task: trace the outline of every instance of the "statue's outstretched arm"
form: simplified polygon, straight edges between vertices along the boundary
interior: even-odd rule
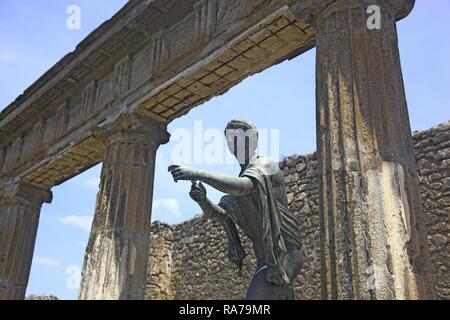
[[[253,183],[251,179],[247,177],[238,177],[228,176],[207,172],[200,172],[198,180],[203,182],[209,185],[219,191],[230,195],[237,196],[241,196],[246,195],[254,191],[254,187]]]
[[[173,165],[169,167],[169,169],[175,181],[182,180],[197,180],[207,184],[219,191],[234,196],[241,196],[249,194],[253,192],[255,188],[251,179],[247,177],[235,177],[222,175],[194,169],[186,166]]]

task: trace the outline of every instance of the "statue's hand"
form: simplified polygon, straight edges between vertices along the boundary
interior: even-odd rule
[[[198,171],[195,169],[187,166],[173,165],[168,168],[169,171],[172,175],[175,182],[177,182],[180,180],[197,180],[198,178]]]
[[[206,189],[202,183],[200,182],[193,182],[191,188],[189,195],[195,201],[199,203],[205,201],[207,197],[207,193]]]

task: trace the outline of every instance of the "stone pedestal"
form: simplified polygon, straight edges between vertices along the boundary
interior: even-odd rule
[[[34,249],[41,207],[44,202],[50,203],[52,198],[51,192],[23,182],[0,187],[0,300],[24,300],[30,272]]]
[[[412,147],[411,134],[400,63],[395,22],[409,13],[415,1],[353,0],[319,1],[316,14],[317,40],[317,119],[320,186],[321,196],[322,284],[323,299],[417,299],[434,297],[433,283],[423,215],[417,185],[417,171]],[[368,29],[367,20],[375,11],[368,13],[366,9],[375,4],[380,8],[381,20],[380,29]]]
[[[81,285],[79,295],[79,299],[144,299],[148,261],[155,158],[156,151],[160,144],[168,142],[169,135],[163,125],[132,115],[126,114],[113,121],[102,126],[96,134],[105,140],[106,147],[101,177],[100,190],[98,194],[92,230],[86,252]]]

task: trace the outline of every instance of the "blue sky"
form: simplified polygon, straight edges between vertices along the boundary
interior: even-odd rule
[[[126,0],[0,0],[0,110],[4,108],[49,68],[68,52],[73,50],[77,43],[125,4]],[[186,116],[171,123],[168,130],[173,133],[178,129],[186,129],[193,133],[195,121],[202,121],[203,129],[223,129],[229,118],[242,117],[252,120],[259,129],[280,129],[280,157],[296,153],[301,154],[313,152],[316,144],[315,127],[315,49],[297,58],[273,67],[246,80],[226,93],[193,110]],[[97,166],[53,189],[54,199],[52,204],[43,206],[28,290],[27,294],[53,294],[64,299],[76,299],[76,285],[79,279],[77,273],[82,266],[85,247],[88,239],[101,167]],[[415,9],[410,16],[398,24],[400,49],[412,130],[420,130],[450,120],[450,41],[450,0],[417,0]],[[190,185],[185,183],[174,184],[167,172],[167,166],[171,164],[171,153],[177,142],[173,141],[159,149],[155,182],[153,219],[176,223],[192,217],[200,211],[187,195]],[[74,4],[81,8],[81,30],[66,29],[67,7]],[[235,175],[239,172],[237,165],[196,165],[201,168]],[[215,200],[220,199],[220,194],[208,190],[210,197]]]

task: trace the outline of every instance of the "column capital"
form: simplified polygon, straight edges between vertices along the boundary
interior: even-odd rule
[[[157,147],[162,144],[165,144],[169,141],[170,135],[167,130],[167,125],[145,117],[139,114],[124,112],[107,119],[94,130],[94,136],[102,140],[107,144],[118,142],[129,142],[145,144],[149,144]]]
[[[331,10],[335,10],[342,6],[349,5],[356,5],[360,7],[363,6],[379,5],[380,7],[387,8],[395,19],[396,20],[400,20],[406,17],[412,10],[415,4],[415,0],[311,0],[308,6],[309,12],[313,17],[318,18],[324,13],[328,12]]]
[[[40,208],[43,203],[51,203],[53,197],[51,191],[34,185],[30,183],[23,181],[18,182],[7,183],[0,185],[0,206],[15,205],[28,205],[36,208]]]

